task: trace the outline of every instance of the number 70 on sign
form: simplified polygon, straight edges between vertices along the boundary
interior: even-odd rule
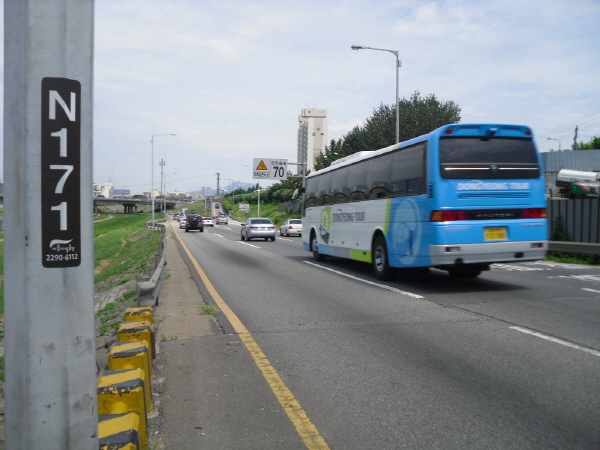
[[[266,179],[287,180],[287,159],[256,158],[253,158],[253,179]]]

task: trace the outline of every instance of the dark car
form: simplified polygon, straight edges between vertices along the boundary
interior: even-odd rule
[[[205,231],[204,230],[204,226],[202,221],[202,217],[199,215],[193,214],[191,214],[187,217],[185,227],[185,231],[188,232],[191,230],[198,230],[201,232]]]

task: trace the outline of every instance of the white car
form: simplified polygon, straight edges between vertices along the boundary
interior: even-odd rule
[[[223,224],[227,225],[228,223],[228,216],[225,214],[222,213],[218,215],[216,220],[216,224]]]
[[[186,219],[183,219],[179,221],[179,228],[182,229],[186,227]]]
[[[280,227],[280,235],[283,236],[295,235],[300,236],[302,235],[302,230],[303,228],[301,219],[287,219]]]
[[[214,227],[214,222],[212,218],[213,217],[208,217],[204,216],[202,219],[203,226],[207,226]]]

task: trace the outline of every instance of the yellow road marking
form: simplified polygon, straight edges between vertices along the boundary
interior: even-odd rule
[[[175,231],[176,236],[213,299],[222,312],[227,316],[235,331],[241,338],[255,363],[262,373],[269,386],[306,446],[309,450],[329,450],[327,443],[319,433],[316,427],[310,420],[301,406],[262,351],[249,332],[237,316],[229,307],[218,293],[177,232]]]

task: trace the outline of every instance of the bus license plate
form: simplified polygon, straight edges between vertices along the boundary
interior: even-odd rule
[[[506,240],[507,236],[506,227],[489,227],[484,229],[484,237],[486,241],[495,240]]]

